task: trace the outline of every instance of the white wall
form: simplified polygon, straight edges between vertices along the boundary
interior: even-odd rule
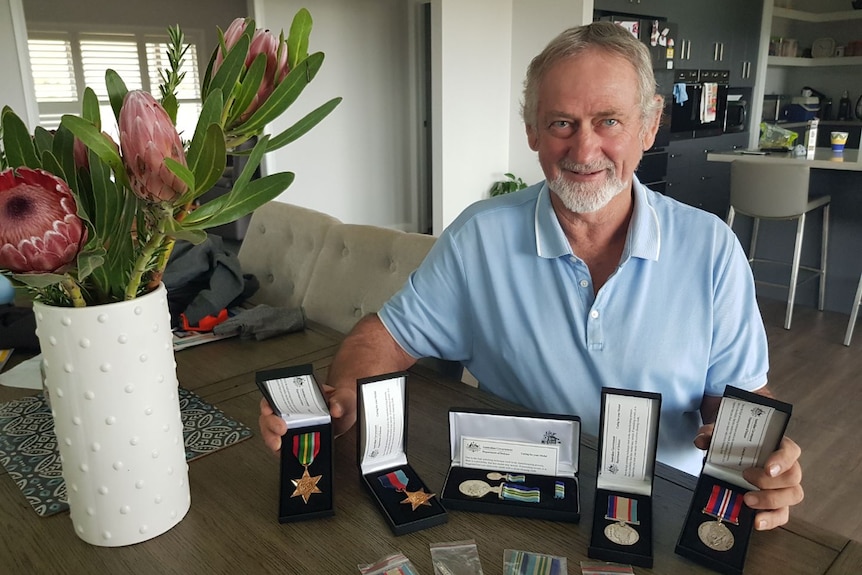
[[[0,107],[8,105],[18,114],[31,130],[38,124],[38,110],[36,106],[34,90],[29,68],[24,15],[21,0],[0,0],[0,69],[4,74],[4,81],[0,83]]]
[[[266,160],[266,171],[294,171],[297,179],[279,199],[329,213],[344,221],[414,229],[416,224],[416,185],[411,179],[411,161],[417,154],[408,136],[414,86],[409,81],[411,45],[408,41],[411,2],[400,0],[321,0],[309,5],[314,24],[310,40],[309,51],[324,51],[326,58],[318,75],[284,117],[271,126],[271,132],[279,132],[315,107],[337,95],[345,98],[331,115],[309,133],[282,150],[270,154]],[[260,23],[272,29],[288,28],[296,11],[308,3],[284,0],[254,0],[254,11]]]

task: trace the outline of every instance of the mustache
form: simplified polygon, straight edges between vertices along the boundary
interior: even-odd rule
[[[578,163],[567,159],[563,159],[558,162],[558,166],[563,169],[569,171],[583,173],[591,173],[606,170],[610,171],[611,175],[615,175],[615,168],[613,164],[609,162],[598,161],[585,164]]]

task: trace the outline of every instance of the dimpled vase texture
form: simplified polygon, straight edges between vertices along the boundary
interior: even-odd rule
[[[79,538],[94,545],[114,547],[137,543],[160,535],[180,522],[190,507],[190,497],[169,314],[165,287],[161,286],[155,291],[130,301],[79,308],[54,307],[35,302],[34,307],[44,366],[45,385],[49,395],[73,526]]]

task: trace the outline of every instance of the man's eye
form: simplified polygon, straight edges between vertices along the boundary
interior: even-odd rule
[[[569,122],[564,120],[558,120],[551,123],[551,127],[554,128],[565,128],[569,126]]]
[[[604,120],[603,119],[603,124],[610,127],[615,126],[619,123],[616,119],[609,118]]]

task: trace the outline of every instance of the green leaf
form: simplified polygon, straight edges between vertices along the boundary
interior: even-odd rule
[[[233,186],[229,195],[240,195],[244,193],[244,189],[246,185],[253,177],[266,151],[270,137],[266,135],[261,137],[255,145],[242,171],[234,181]]]
[[[166,231],[166,235],[175,239],[187,241],[193,244],[198,245],[207,239],[207,233],[203,230],[189,230],[181,228],[176,220],[171,221],[178,225],[172,227]]]
[[[59,177],[65,181],[67,181],[62,167],[57,159],[50,150],[45,149],[41,154],[41,161],[43,169]]]
[[[118,123],[123,102],[128,90],[124,82],[118,73],[112,69],[107,69],[105,74],[106,86],[110,103],[116,119]]]
[[[53,138],[52,152],[62,166],[64,174],[68,176],[66,180],[73,192],[77,193],[79,188],[78,179],[76,176],[77,171],[74,161],[74,154],[73,150],[74,144],[74,135],[68,129],[61,125],[56,131]]]
[[[165,96],[161,101],[161,105],[165,110],[171,120],[172,124],[176,125],[176,121],[179,105],[175,95],[171,93]]]
[[[17,281],[23,284],[34,288],[41,289],[62,282],[65,278],[65,276],[61,274],[45,273],[35,273],[31,274],[12,274],[12,277]]]
[[[300,63],[288,73],[287,77],[279,84],[270,96],[250,118],[247,122],[232,131],[238,133],[248,133],[258,131],[282,114],[297,98],[318,72],[324,60],[324,53],[318,52],[311,55]]]
[[[294,141],[309,131],[327,116],[342,101],[342,97],[337,97],[322,105],[308,114],[300,120],[290,127],[271,139],[267,148],[267,152],[278,149]]]
[[[91,122],[99,130],[101,130],[101,113],[97,96],[91,88],[86,87],[84,93],[82,115],[83,118]]]
[[[24,122],[9,107],[4,107],[2,114],[2,125],[3,145],[9,167],[15,167],[41,168],[41,161],[37,155],[33,140]]]
[[[287,42],[288,48],[288,63],[291,70],[296,67],[296,65],[307,57],[309,40],[313,22],[310,14],[307,9],[301,8],[295,15],[291,25]]]
[[[194,166],[198,161],[198,157],[202,150],[207,136],[210,125],[215,124],[220,125],[223,108],[223,98],[221,90],[214,90],[205,99],[197,122],[194,135],[186,155],[187,161],[190,166]]]
[[[255,58],[242,80],[241,86],[236,96],[235,100],[231,105],[231,112],[226,121],[225,125],[230,126],[238,117],[242,115],[252,102],[259,89],[263,79],[266,68],[266,54],[260,53]]]
[[[81,250],[77,256],[78,280],[81,281],[90,276],[105,263],[105,251],[103,247],[99,246],[94,250]]]
[[[220,126],[212,123],[207,130],[206,137],[201,153],[197,156],[195,164],[191,166],[196,184],[196,188],[189,188],[194,190],[193,200],[211,188],[224,173],[226,166],[226,150],[224,136]]]
[[[73,115],[64,115],[61,120],[61,125],[65,127],[84,143],[88,148],[96,152],[100,159],[110,166],[119,185],[123,187],[128,187],[128,179],[118,152],[92,123]]]
[[[233,93],[244,67],[250,44],[250,38],[247,34],[243,34],[227,54],[221,66],[213,77],[209,87],[210,91],[218,89],[225,95],[225,100],[228,101]]]
[[[183,229],[205,229],[225,224],[230,223],[250,213],[267,202],[277,197],[293,182],[295,175],[291,172],[281,172],[251,181],[246,187],[242,195],[227,194],[219,197],[203,205],[194,211],[180,223]]]
[[[217,54],[221,47],[217,46],[216,48],[211,54],[205,73],[201,86],[202,97],[205,99],[210,95],[210,86],[212,78],[212,72]],[[218,29],[220,40],[220,42],[223,42],[222,30]]]
[[[165,157],[164,162],[165,166],[175,175],[181,179],[185,183],[188,190],[195,190],[195,177],[191,170],[187,167],[178,162],[172,158]]]
[[[34,141],[36,150],[40,157],[44,157],[44,153],[52,151],[54,135],[40,126],[37,126],[34,131]],[[56,172],[52,172],[59,176],[60,174]],[[44,167],[44,160],[43,165]]]

